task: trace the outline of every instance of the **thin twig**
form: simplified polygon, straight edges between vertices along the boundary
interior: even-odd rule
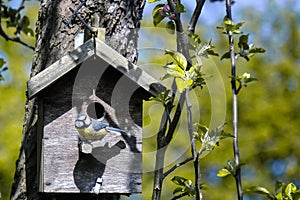
[[[163,174],[163,179],[167,177],[167,176],[178,168],[193,160],[193,157],[190,157],[181,162],[176,164],[168,170]]]
[[[189,89],[186,89],[185,92],[186,102],[187,110],[188,126],[188,130],[190,138],[191,144],[191,151],[193,159],[194,165],[195,181],[196,199],[196,200],[200,200],[202,195],[201,196],[200,185],[200,180],[201,176],[200,171],[200,164],[198,159],[197,158],[197,150],[195,138],[193,132],[192,110],[192,106],[190,100],[189,93]]]
[[[0,36],[2,36],[5,40],[10,41],[16,42],[22,44],[24,46],[33,50],[36,49],[32,46],[31,46],[28,44],[22,41],[19,36],[15,37],[12,37],[6,34],[2,27],[1,18],[2,20],[2,0],[0,0]],[[24,9],[22,8],[24,7],[22,3],[21,2],[20,8],[18,10]],[[17,27],[17,35],[19,35],[20,30],[18,30],[19,28]]]
[[[197,23],[202,10],[205,2],[205,0],[197,0],[195,9],[194,10],[191,18],[188,25],[187,32],[188,35],[195,32],[195,28]]]
[[[242,200],[243,198],[242,183],[241,177],[240,160],[238,141],[239,137],[238,136],[238,92],[236,84],[236,64],[234,46],[234,42],[233,33],[229,30],[228,35],[230,52],[231,68],[231,74],[232,80],[231,78],[232,93],[232,97],[233,127],[234,137],[233,142],[234,158],[235,164],[237,167],[235,175],[236,184],[238,197],[238,200]],[[232,20],[231,5],[231,0],[226,0],[226,8],[227,18],[231,20]]]
[[[174,200],[179,199],[185,196],[188,196],[189,194],[185,192],[183,193],[173,197],[171,200]]]
[[[157,147],[155,163],[154,180],[153,190],[152,195],[152,200],[159,200],[161,196],[163,180],[163,174],[165,155],[168,143],[169,144],[170,141],[166,141],[166,136],[165,136],[169,120],[167,119],[170,119],[170,115],[169,115],[173,107],[174,103],[174,99],[177,89],[175,81],[173,81],[172,88],[171,93],[172,91],[172,99],[165,107],[165,109],[162,117],[159,131],[157,135]],[[179,114],[180,116],[180,113],[175,112],[175,116],[174,117]],[[171,123],[168,125],[171,126]]]

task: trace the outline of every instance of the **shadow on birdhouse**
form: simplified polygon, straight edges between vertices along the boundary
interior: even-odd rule
[[[161,92],[165,89],[158,81],[141,69],[133,64],[101,41],[96,39],[96,46],[91,39],[29,80],[28,85],[28,92],[29,98],[37,97],[39,103],[38,108],[39,112],[38,123],[39,169],[39,186],[41,192],[50,193],[80,193],[118,193],[123,194],[140,193],[142,189],[141,183],[142,167],[142,101]]]

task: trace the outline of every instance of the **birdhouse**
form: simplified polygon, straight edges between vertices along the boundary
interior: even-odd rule
[[[39,191],[47,193],[118,193],[123,194],[140,193],[142,189],[142,101],[161,92],[165,89],[160,83],[147,73],[137,66],[131,63],[117,52],[98,39],[91,39],[45,69],[29,80],[28,85],[28,94],[29,98],[37,97],[38,103],[38,127],[39,177]],[[94,135],[89,132],[85,135],[80,133],[88,130],[97,133],[103,131],[102,135]]]

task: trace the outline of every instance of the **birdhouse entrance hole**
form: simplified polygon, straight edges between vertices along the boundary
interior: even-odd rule
[[[86,111],[89,117],[90,116],[91,118],[98,119],[99,119],[103,117],[105,113],[105,109],[104,109],[103,105],[97,102],[94,102],[89,104]]]

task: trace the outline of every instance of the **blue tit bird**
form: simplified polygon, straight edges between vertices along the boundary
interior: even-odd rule
[[[105,123],[105,122],[94,119],[85,114],[78,114],[78,115],[75,121],[75,127],[81,136],[87,140],[100,140],[108,133],[112,131],[116,132],[120,132],[122,134],[126,132],[118,128],[110,127],[109,124]]]

